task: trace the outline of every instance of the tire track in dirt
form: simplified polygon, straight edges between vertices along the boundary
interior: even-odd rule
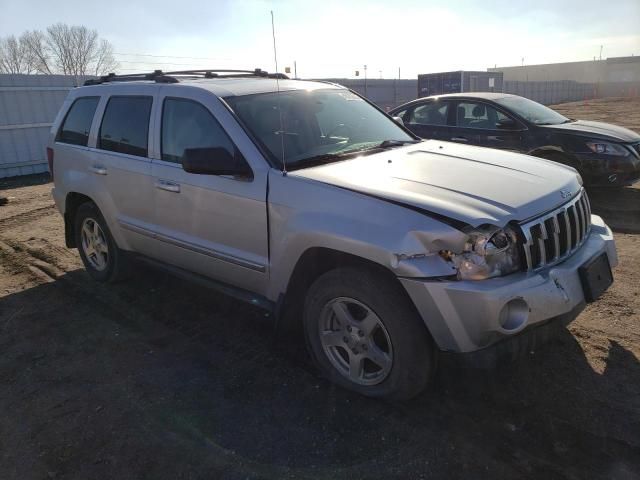
[[[53,264],[33,256],[18,242],[10,240],[4,239],[0,237],[0,250],[2,254],[0,258],[3,262],[15,271],[29,274],[37,279],[39,283],[49,283],[54,281],[65,272]]]
[[[50,214],[55,207],[55,204],[45,206],[30,210],[26,212],[17,214],[4,218],[0,219],[0,228],[5,229],[5,228],[22,226],[26,224],[37,220]]]
[[[190,346],[203,351],[213,349],[216,355],[234,359],[234,375],[250,378],[256,376],[256,372],[274,363],[279,367],[278,377],[295,378],[305,387],[300,392],[302,397],[309,398],[317,394],[317,379],[311,368],[307,368],[282,354],[276,352],[259,330],[251,330],[243,333],[243,342],[239,343],[233,337],[227,338],[216,334],[215,322],[205,323],[201,321],[183,318],[178,321],[170,315],[158,315],[147,302],[133,302],[115,289],[67,275],[47,256],[23,243],[12,240],[0,242],[0,247],[6,260],[14,266],[30,273],[39,284],[55,282],[60,291],[78,301],[86,301],[89,297],[96,308],[110,319],[126,328],[154,334],[145,340],[152,346],[178,333],[186,337]],[[459,453],[472,456],[478,454],[478,445],[488,445],[482,456],[491,457],[494,443],[510,442],[512,433],[491,419],[485,420],[474,418],[472,413],[464,414],[465,402],[451,397],[449,403],[435,406],[437,412],[418,410],[389,402],[366,403],[366,417],[384,419],[385,426],[380,433],[406,430],[408,423],[426,428],[432,428],[431,416],[435,413],[443,418],[451,418],[449,428],[457,431],[477,432],[464,440],[456,439],[456,448]],[[558,417],[552,420],[562,425],[567,437],[580,438],[585,445],[596,445],[605,438],[571,424]],[[514,445],[519,461],[536,469],[553,470],[554,465],[550,463],[539,452],[530,452],[525,448]],[[402,457],[419,456],[424,449],[429,447],[430,440],[424,438],[406,447]],[[614,443],[629,456],[634,447],[619,439],[606,436],[606,441]],[[371,466],[365,461],[344,469],[356,471]],[[529,472],[520,465],[511,464],[512,471],[526,476]],[[199,356],[209,362],[211,357],[205,353]],[[158,331],[158,326],[169,331],[165,333]],[[458,412],[454,417],[452,411]]]

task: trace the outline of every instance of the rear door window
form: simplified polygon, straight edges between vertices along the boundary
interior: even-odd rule
[[[74,101],[65,118],[55,141],[76,145],[87,146],[88,139],[94,114],[100,97],[81,97]]]
[[[411,124],[426,125],[447,126],[448,102],[429,102],[424,104],[416,106],[410,111],[408,119],[404,120]]]
[[[146,157],[148,153],[148,140],[149,122],[152,103],[152,96],[114,96],[110,98],[104,113],[98,139],[98,148],[104,150],[137,156]]]
[[[163,105],[161,134],[162,140],[162,160],[177,163],[181,163],[185,149],[208,148],[224,148],[233,156],[235,151],[233,143],[213,116],[203,105],[191,100],[172,98],[166,98]]]

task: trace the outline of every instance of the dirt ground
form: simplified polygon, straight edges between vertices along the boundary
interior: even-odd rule
[[[640,133],[640,98],[609,98],[607,99],[597,99],[578,102],[566,103],[550,107],[569,118],[577,119],[599,121],[617,124]]]
[[[50,198],[50,185],[43,176],[0,183],[1,194],[9,197],[9,204],[0,207],[0,412],[0,469],[1,479],[158,479],[195,478],[228,479],[360,479],[482,478],[609,479],[640,479],[640,189],[591,193],[594,209],[614,224],[620,259],[613,287],[554,340],[522,360],[491,371],[444,368],[430,390],[410,403],[395,404],[371,400],[337,389],[317,376],[294,337],[274,338],[272,321],[260,310],[140,265],[129,282],[105,286],[91,281],[82,268],[76,251],[64,248],[62,221]],[[562,106],[581,119],[598,112],[622,125],[640,109],[621,101],[615,117],[609,104]]]

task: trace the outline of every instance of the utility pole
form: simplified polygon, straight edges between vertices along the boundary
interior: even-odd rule
[[[294,59],[294,78],[296,79],[298,78],[297,73],[297,63]]]
[[[600,51],[599,60],[602,60],[602,55],[603,45],[600,46]]]
[[[394,107],[398,105],[397,98],[397,86],[398,80],[394,78],[394,88],[393,101]]]
[[[365,63],[364,68],[364,96],[367,97],[367,66]]]

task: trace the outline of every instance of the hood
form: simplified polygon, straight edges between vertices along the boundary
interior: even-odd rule
[[[544,213],[566,202],[567,191],[574,196],[581,188],[576,171],[569,167],[545,160],[515,153],[480,147],[467,146],[446,142],[429,140],[420,143],[330,164],[288,172],[290,176],[322,182],[423,210],[475,226],[487,223],[502,227],[511,221],[522,221]]]
[[[561,132],[565,132],[598,139],[605,139],[623,142],[635,142],[640,141],[640,134],[626,128],[607,123],[582,120],[578,120],[570,123],[555,125],[542,125],[538,127]]]

